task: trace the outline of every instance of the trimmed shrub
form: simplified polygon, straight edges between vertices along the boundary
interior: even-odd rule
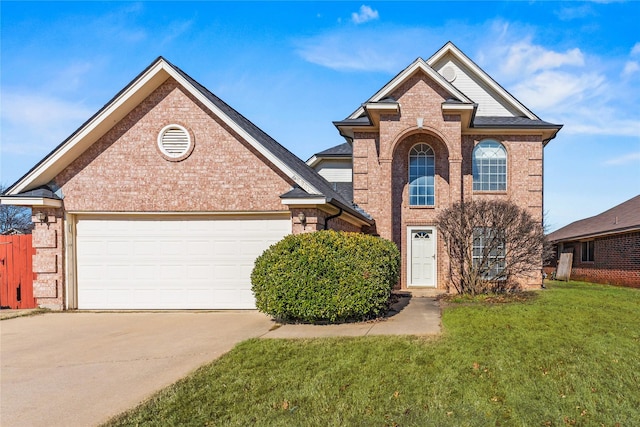
[[[347,321],[372,319],[384,315],[388,309],[388,303],[391,291],[398,279],[400,260],[400,254],[394,242],[368,235],[328,230],[288,236],[270,247],[257,259],[251,277],[257,309],[281,321],[306,322],[324,322],[337,323]]]

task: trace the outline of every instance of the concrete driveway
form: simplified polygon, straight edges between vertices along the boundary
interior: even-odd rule
[[[98,424],[146,399],[154,392],[176,381],[195,369],[227,352],[239,341],[264,335],[274,324],[266,316],[255,311],[225,311],[221,312],[150,312],[102,313],[82,312],[48,313],[43,315],[10,319],[0,322],[0,425],[9,427],[28,426],[89,426]]]

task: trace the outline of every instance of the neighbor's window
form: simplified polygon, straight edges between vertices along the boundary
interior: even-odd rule
[[[476,227],[473,236],[472,257],[473,265],[480,270],[480,274],[487,280],[493,280],[500,277],[505,268],[505,238],[491,228],[481,227]]]
[[[435,206],[435,157],[433,149],[428,144],[420,143],[412,147],[409,154],[409,206]]]
[[[507,160],[506,151],[503,145],[497,141],[489,140],[481,141],[474,149],[472,158],[473,178],[473,190],[478,191],[506,191],[507,177]]]
[[[581,247],[581,258],[582,262],[593,262],[594,260],[594,241],[592,240],[590,241],[582,242]]]

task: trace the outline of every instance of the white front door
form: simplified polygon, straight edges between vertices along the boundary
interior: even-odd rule
[[[431,227],[410,227],[407,234],[409,239],[408,246],[409,250],[407,263],[408,269],[408,286],[436,287],[436,237],[435,228]]]

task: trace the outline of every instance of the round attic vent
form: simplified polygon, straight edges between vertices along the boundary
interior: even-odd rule
[[[181,160],[187,157],[193,149],[193,141],[187,129],[182,126],[176,124],[172,124],[163,128],[158,135],[158,147],[164,156],[170,160]]]
[[[442,69],[441,73],[444,78],[449,82],[453,82],[455,80],[456,76],[456,72],[454,68],[450,66],[447,66]]]

